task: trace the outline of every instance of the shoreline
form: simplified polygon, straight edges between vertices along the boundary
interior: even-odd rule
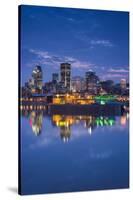
[[[56,114],[63,115],[91,115],[96,116],[101,115],[105,116],[114,115],[120,115],[127,111],[128,111],[126,105],[122,103],[115,102],[113,103],[109,103],[104,105],[98,104],[83,104],[85,105],[77,104],[40,104],[41,103],[37,104],[30,103],[22,104],[20,106],[20,110],[23,111],[25,110],[30,111],[44,111],[50,115]]]

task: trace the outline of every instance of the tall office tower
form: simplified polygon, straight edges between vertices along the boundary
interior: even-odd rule
[[[32,78],[33,79],[29,79],[28,84],[28,85],[31,90],[34,86],[34,79]]]
[[[71,85],[71,80],[70,82],[71,78],[71,64],[67,63],[62,63],[60,67],[60,71],[61,81],[63,85],[67,90],[68,91],[70,91]]]
[[[72,78],[71,83],[71,87],[73,92],[80,92],[85,90],[85,83],[84,78],[83,78],[79,76],[76,76]]]
[[[41,66],[36,66],[33,71],[32,73],[32,77],[34,81],[34,88],[37,90],[35,91],[41,92],[42,91],[43,81],[43,75],[42,71]]]
[[[90,70],[91,71],[86,72],[86,77],[85,75],[86,83],[86,91],[90,93],[91,94],[97,94],[97,87],[99,80],[98,76],[94,73],[96,72],[94,72]]]
[[[127,85],[126,79],[121,79],[120,81],[120,85],[121,89],[126,89],[126,85]]]
[[[53,73],[52,76],[52,81],[55,85],[56,84],[59,82],[59,74],[57,73]]]

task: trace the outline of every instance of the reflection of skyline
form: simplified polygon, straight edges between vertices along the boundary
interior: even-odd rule
[[[78,116],[60,115],[52,115],[50,119],[51,119],[51,125],[57,127],[59,131],[60,137],[63,141],[64,142],[68,142],[71,137],[73,133],[72,128],[74,126],[81,126],[85,129],[86,129],[89,135],[92,135],[94,130],[95,129],[99,127],[109,126],[110,127],[114,126],[116,123],[116,117],[114,116],[101,116],[97,117],[93,116]],[[42,132],[43,117],[45,118],[46,115],[45,115],[43,111],[24,111],[26,112],[22,112],[22,116],[29,118],[29,123],[32,129],[33,133],[37,136],[41,134]],[[128,113],[126,113],[120,117],[120,121],[119,122],[121,126],[122,127],[126,125],[129,116]]]
[[[41,134],[42,130],[42,126],[43,116],[43,112],[39,111],[39,112],[32,111],[30,114],[29,121],[30,125],[32,128],[33,133],[37,136]]]
[[[115,117],[103,117],[85,116],[71,116],[57,115],[53,115],[52,117],[52,121],[53,125],[57,126],[60,130],[60,135],[64,142],[68,141],[70,138],[72,133],[71,132],[71,127],[74,125],[81,125],[86,129],[89,134],[90,135],[91,135],[93,131],[96,127],[103,126],[113,126],[115,123]]]

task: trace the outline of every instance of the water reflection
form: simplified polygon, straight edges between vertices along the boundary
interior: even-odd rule
[[[42,131],[42,127],[43,117],[43,112],[41,111],[35,111],[37,112],[33,111],[30,113],[30,116],[29,121],[31,128],[32,126],[32,130],[36,136],[40,135]]]
[[[53,127],[57,127],[59,129],[60,137],[64,142],[68,142],[71,137],[72,133],[72,128],[73,126],[77,126],[79,125],[83,127],[81,128],[87,129],[87,130],[90,136],[96,128],[101,127],[109,126],[110,127],[114,126],[116,123],[116,116],[98,116],[100,117],[92,116],[80,116],[60,115],[55,115],[49,116],[43,111],[30,111],[26,110],[22,112],[22,116],[28,118],[29,120],[29,125],[31,126],[32,130],[33,133],[37,136],[39,136],[42,132],[43,117],[45,120],[45,117],[50,117],[51,123],[51,124]],[[125,126],[129,117],[128,113],[124,113],[119,119],[119,123],[121,126]]]
[[[87,116],[53,115],[47,114],[46,111],[38,110],[36,111],[32,110],[28,111],[22,111],[21,121],[22,125],[21,127],[22,145],[22,166],[21,170],[22,176],[22,190],[24,194],[34,194],[41,193],[77,191],[102,189],[125,188],[129,187],[129,140],[128,133],[129,129],[128,122],[129,115],[125,113],[125,114],[121,116]]]

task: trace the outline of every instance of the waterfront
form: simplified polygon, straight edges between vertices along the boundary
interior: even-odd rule
[[[129,188],[129,107],[130,102],[129,95],[130,88],[129,75],[129,12],[119,12],[96,10],[50,7],[34,6],[23,5],[19,7],[19,32],[19,93],[19,189],[18,187],[19,194],[35,194],[63,192],[85,191],[109,189]]]
[[[65,192],[89,190],[127,188],[129,184],[129,117],[128,112],[121,116],[107,116],[77,115],[53,115],[49,114],[45,111],[39,110],[36,111],[32,110],[23,110],[21,114],[21,139],[22,143],[21,150],[22,148],[21,157],[21,169],[22,193],[25,194],[49,193],[58,192]]]

